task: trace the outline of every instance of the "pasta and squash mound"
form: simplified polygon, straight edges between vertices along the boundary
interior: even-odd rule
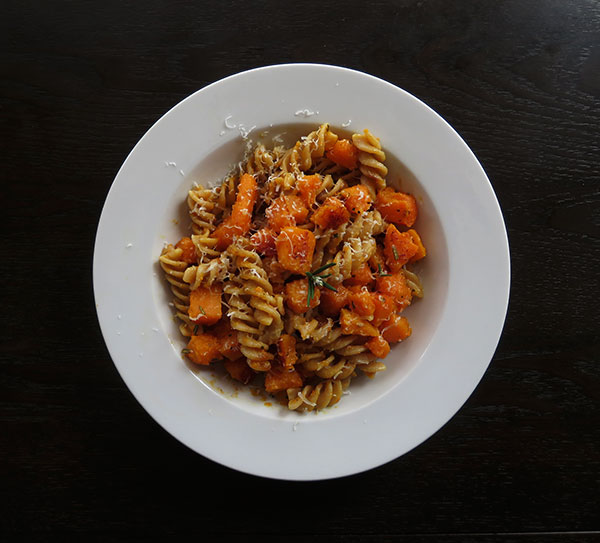
[[[222,364],[232,378],[245,384],[257,382],[293,410],[317,410],[336,404],[353,379],[361,373],[371,376],[385,368],[383,361],[393,344],[404,341],[411,335],[410,323],[401,313],[423,293],[418,276],[407,267],[426,256],[426,249],[414,226],[418,216],[418,206],[414,196],[386,186],[387,167],[380,141],[367,130],[343,140],[325,123],[290,147],[276,146],[271,150],[258,143],[237,172],[212,189],[194,185],[187,198],[193,233],[164,248],[159,260],[174,297],[173,301],[182,334],[189,342],[183,353],[193,363],[200,365]]]

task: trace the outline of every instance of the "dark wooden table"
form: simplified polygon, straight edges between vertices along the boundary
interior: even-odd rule
[[[600,541],[600,371],[599,367],[600,3],[592,0],[376,1],[283,2],[75,1],[38,2],[3,2],[0,28],[2,159],[2,293],[0,373],[1,539],[34,541],[72,534],[77,540],[128,541],[191,535],[206,541],[230,535],[292,541]],[[306,61],[343,65],[379,76],[415,94],[443,115],[469,143],[488,173],[504,212],[512,254],[511,302],[502,338],[485,378],[458,414],[437,434],[405,456],[369,472],[337,480],[303,483],[266,480],[229,470],[190,451],[159,427],[132,397],[109,358],[95,316],[91,268],[94,239],[102,204],[118,169],[135,143],[160,116],[190,93],[225,76],[261,65]]]

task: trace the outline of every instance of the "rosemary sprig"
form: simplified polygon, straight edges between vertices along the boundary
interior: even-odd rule
[[[323,266],[322,266],[313,272],[306,272],[305,274],[308,280],[308,286],[307,307],[310,307],[310,304],[315,294],[315,287],[324,287],[337,293],[337,289],[328,283],[324,280],[332,275],[331,274],[321,275],[320,274],[329,268],[336,265],[336,264],[332,262]]]
[[[383,273],[382,270],[381,264],[378,264],[378,268],[379,274],[380,277],[384,277],[391,276],[391,274],[387,273]]]

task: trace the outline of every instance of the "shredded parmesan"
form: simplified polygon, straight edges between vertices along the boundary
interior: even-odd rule
[[[316,407],[317,404],[308,400],[302,392],[303,391],[299,391],[298,393],[298,397],[301,398],[302,401],[308,405],[314,407]]]
[[[278,143],[283,144],[283,140],[282,136],[286,134],[288,132],[284,132],[274,135],[272,139],[273,143]]]
[[[256,128],[256,125],[254,125],[248,129],[243,125],[239,123],[238,127],[241,137],[245,140],[247,139],[249,134]]]
[[[229,116],[225,118],[224,123],[226,128],[229,129],[234,129],[238,126],[235,124],[229,124],[229,121],[232,117],[232,115],[229,115]]]
[[[308,117],[319,114],[319,112],[317,111],[312,111],[308,109],[303,109],[296,111],[294,115],[300,117]]]

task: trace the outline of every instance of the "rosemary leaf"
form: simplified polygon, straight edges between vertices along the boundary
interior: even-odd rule
[[[380,277],[384,277],[391,276],[391,274],[387,273],[383,273],[382,270],[381,264],[378,264],[378,268],[379,274]]]
[[[328,283],[327,282],[323,282],[323,286],[326,288],[335,292],[337,292],[337,289]]]
[[[314,284],[312,278],[309,277],[308,284],[308,292],[307,303],[307,307],[310,307],[310,304],[314,296]]]
[[[312,271],[312,275],[317,275],[329,268],[336,265],[334,262],[331,262],[327,264],[322,266],[313,272]]]

